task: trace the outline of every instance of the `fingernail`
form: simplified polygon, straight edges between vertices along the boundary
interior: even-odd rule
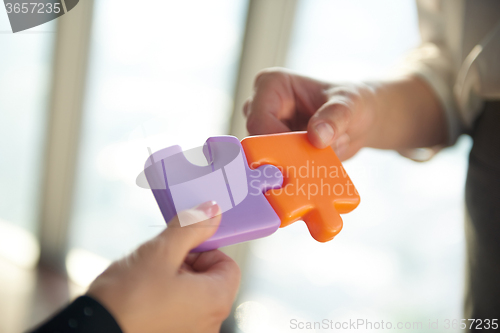
[[[315,127],[315,130],[323,143],[326,145],[329,145],[334,135],[334,131],[332,127],[332,126],[327,123],[323,122],[319,122]]]
[[[219,208],[218,204],[214,201],[207,201],[195,207],[194,209],[202,212],[208,217],[206,218],[211,218],[215,216],[219,213]]]

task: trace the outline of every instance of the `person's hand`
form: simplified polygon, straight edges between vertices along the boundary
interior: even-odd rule
[[[109,310],[125,333],[182,332],[219,332],[222,321],[229,315],[240,282],[240,272],[236,263],[218,249],[202,253],[188,253],[194,248],[214,234],[218,227],[221,217],[219,207],[215,202],[207,202],[193,209],[179,213],[184,224],[191,219],[200,222],[180,228],[178,216],[168,223],[168,228],[158,236],[142,245],[130,255],[114,263],[91,284],[87,294],[100,302]]]
[[[284,69],[271,68],[262,71],[256,76],[253,96],[246,101],[243,110],[247,120],[247,129],[251,135],[277,133],[307,129],[310,142],[318,148],[332,146],[341,160],[349,158],[355,154],[358,150],[368,144],[376,118],[373,95],[374,87],[364,84],[339,85],[323,82],[295,74]]]

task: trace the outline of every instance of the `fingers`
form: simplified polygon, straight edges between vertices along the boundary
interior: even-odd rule
[[[289,117],[295,111],[295,101],[293,91],[291,84],[291,74],[282,69],[269,68],[260,72],[255,79],[254,88],[254,95],[246,101],[243,107],[243,112],[247,118],[247,130],[252,135],[276,133],[289,132],[290,128],[283,123],[282,120]]]
[[[241,279],[241,271],[235,261],[219,250],[206,252],[201,254],[196,263],[195,270],[204,270],[204,276],[210,276],[213,280],[218,281],[216,284],[219,288],[226,290],[232,302],[233,301]]]
[[[356,110],[359,110],[363,100],[361,90],[356,86],[335,86],[328,91],[329,98],[327,102],[321,106],[315,114],[310,119],[308,125],[308,135],[309,139],[313,145],[319,148],[323,148],[330,146],[341,149],[341,146],[346,146],[349,142],[355,138],[351,137],[352,131],[346,133],[351,126],[356,115]]]
[[[350,147],[351,143],[351,139],[349,135],[350,134],[344,133],[338,137],[332,147],[337,155],[342,162]]]
[[[243,108],[243,112],[247,118],[247,129],[251,135],[277,133],[291,131],[281,120],[284,116],[292,113],[295,107],[294,99],[290,81],[290,74],[282,70],[272,69],[267,69],[259,73],[255,80],[253,97],[247,100]]]
[[[263,111],[261,112],[252,112],[248,118],[247,123],[247,128],[248,132],[252,135],[256,135],[276,133],[280,133],[289,132],[290,128],[287,126],[278,118],[273,114]]]
[[[195,272],[202,272],[213,275],[224,274],[228,273],[232,275],[238,273],[239,269],[234,260],[224,253],[218,250],[206,251],[208,252],[197,253],[197,256],[193,258],[189,258],[192,260],[187,260],[187,262]]]
[[[195,257],[189,259],[194,260],[190,265],[195,272],[201,273],[205,277],[210,277],[213,282],[214,280],[214,288],[218,289],[222,289],[227,293],[229,298],[233,298],[230,301],[234,300],[234,296],[238,288],[241,277],[241,272],[235,261],[219,250],[214,250],[206,252],[200,253]]]
[[[201,273],[205,273],[209,275],[216,276],[221,275],[230,279],[235,278],[239,279],[240,271],[238,265],[228,256],[224,253],[218,250],[197,253],[191,253],[187,255],[185,262],[186,265],[190,267],[190,271]]]
[[[357,140],[351,141],[348,134],[344,134],[344,135],[337,140],[334,144],[334,150],[336,154],[341,161],[344,161],[354,156],[360,149],[364,147],[364,143],[363,140]],[[349,137],[346,141],[343,140],[343,136]]]
[[[319,148],[324,148],[333,144],[335,140],[341,138],[346,132],[352,116],[352,111],[350,106],[345,103],[334,100],[332,100],[322,106],[310,120],[308,124],[308,138],[313,145]]]
[[[249,97],[245,102],[243,106],[243,113],[245,117],[249,117],[248,116],[250,112],[250,107],[253,100],[253,98]]]
[[[315,113],[317,109],[327,101],[327,91],[331,86],[330,84],[296,74],[288,70],[277,68],[270,68],[262,71],[258,74],[255,80],[253,96],[247,100],[243,107],[243,112],[247,118],[247,129],[251,135],[287,132],[291,130],[303,130],[306,128],[309,118]]]
[[[184,261],[188,252],[208,239],[215,233],[219,225],[221,218],[221,212],[219,206],[213,201],[202,204],[192,209],[181,212],[168,223],[168,227],[159,237],[163,242],[164,246],[162,250],[165,256],[165,260],[174,267],[178,269]]]
[[[190,253],[186,258],[185,265],[189,267],[188,269],[180,270],[179,275],[186,278],[194,278],[209,285],[208,289],[212,295],[216,294],[216,300],[227,306],[227,313],[222,317],[226,318],[230,310],[230,304],[234,301],[239,285],[241,278],[241,272],[235,261],[219,250],[213,250],[201,253]]]

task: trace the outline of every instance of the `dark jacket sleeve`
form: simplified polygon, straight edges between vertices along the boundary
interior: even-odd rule
[[[34,333],[122,333],[122,331],[113,317],[99,302],[88,296],[81,296],[46,322],[31,332]]]

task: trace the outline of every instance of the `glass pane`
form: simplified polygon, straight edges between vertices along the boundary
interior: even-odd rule
[[[48,100],[52,60],[51,58],[54,38],[55,24],[51,22],[13,35],[5,9],[0,9],[0,173],[0,252],[16,262],[28,266],[37,262],[38,246],[32,234],[36,232],[37,197],[39,186],[44,138],[45,116]]]
[[[463,137],[455,147],[445,150],[429,162],[419,164],[403,158],[394,152],[365,149],[344,164],[361,196],[361,205],[353,212],[343,216],[344,228],[334,240],[324,244],[316,242],[310,235],[305,225],[300,222],[280,230],[270,237],[252,242],[250,256],[237,315],[249,313],[239,325],[242,332],[294,332],[291,320],[299,322],[331,320],[335,323],[359,319],[390,322],[422,321],[425,328],[412,331],[424,332],[430,319],[461,318],[464,262],[463,209],[463,193],[468,151],[471,143],[469,137]],[[375,1],[369,0],[342,1],[302,0],[299,5],[295,29],[289,54],[289,67],[302,73],[332,81],[364,79],[383,75],[412,47],[418,45],[419,39],[415,3],[410,0]]]
[[[247,5],[245,0],[197,1],[153,1],[144,6],[134,1],[96,1],[92,41],[92,51],[85,109],[85,119],[77,185],[75,211],[72,223],[70,245],[110,259],[117,258],[135,247],[141,242],[160,232],[165,225],[151,191],[137,186],[135,182],[149,154],[149,148],[153,151],[178,143],[185,148],[201,146],[208,137],[227,133],[234,85],[241,46]],[[143,133],[149,137],[157,140],[144,140]],[[78,252],[73,258],[81,257],[83,252]]]

